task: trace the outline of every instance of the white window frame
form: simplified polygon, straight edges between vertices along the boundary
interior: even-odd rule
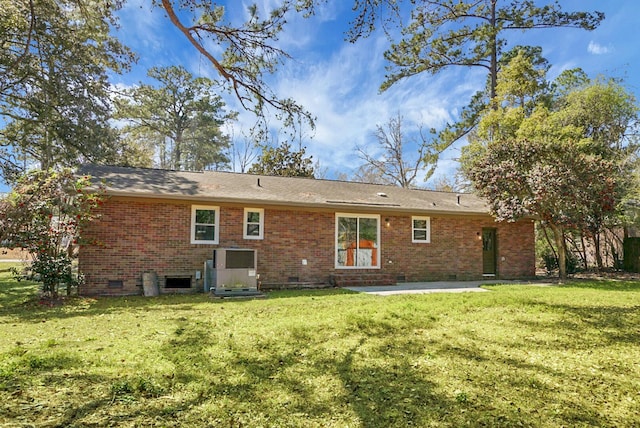
[[[430,243],[430,234],[431,236],[430,229],[431,231],[430,222],[430,217],[426,216],[412,216],[411,221],[411,233],[412,243]],[[421,228],[415,228],[415,220],[426,220],[426,239],[422,240],[415,239],[415,230],[425,230]]]
[[[264,209],[258,208],[244,208],[243,231],[243,238],[249,240],[262,240],[264,236]],[[259,228],[259,235],[247,235],[248,224],[257,224]],[[257,223],[253,222],[249,223],[248,218],[248,213],[259,213],[259,222]]]
[[[218,206],[198,205],[192,205],[191,208],[191,244],[212,245],[216,245],[219,243],[220,217],[220,210]],[[214,240],[196,240],[195,234],[196,230],[196,213],[198,210],[215,211],[215,224],[213,224],[214,228]]]
[[[381,220],[380,215],[356,213],[336,213],[335,216],[334,249],[335,255],[334,264],[336,269],[343,269],[347,270],[358,269],[381,269]],[[377,244],[377,258],[375,266],[344,266],[339,264],[338,249],[339,217],[372,218],[377,220],[376,242]]]

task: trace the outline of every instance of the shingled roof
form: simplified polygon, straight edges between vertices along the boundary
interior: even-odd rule
[[[200,202],[233,203],[251,204],[257,206],[287,206],[321,208],[347,211],[351,210],[385,212],[410,212],[418,214],[440,214],[489,215],[488,205],[475,195],[402,188],[393,186],[307,178],[269,176],[215,171],[195,172],[89,165],[85,165],[78,169],[78,174],[91,176],[96,183],[105,182],[107,195],[121,196],[188,200]]]

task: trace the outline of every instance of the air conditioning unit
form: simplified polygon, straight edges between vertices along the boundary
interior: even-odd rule
[[[261,294],[258,289],[257,262],[257,254],[256,250],[250,249],[228,248],[221,248],[213,250],[213,258],[210,262],[209,273],[205,267],[205,290],[209,287],[209,291],[213,291],[214,295],[221,296],[248,295],[256,295]],[[208,276],[211,282],[207,281]],[[205,262],[205,266],[209,264]]]

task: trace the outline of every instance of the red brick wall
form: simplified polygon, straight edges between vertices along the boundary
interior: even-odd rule
[[[465,280],[482,278],[482,242],[481,238],[483,228],[497,228],[498,267],[498,277],[504,279],[533,277],[535,273],[534,225],[532,221],[525,221],[514,223],[497,223],[491,218],[446,217],[436,216],[431,217],[431,243],[411,243],[411,215],[404,216],[386,217],[390,219],[390,228],[383,225],[381,234],[382,248],[382,264],[384,268],[398,277],[404,276],[407,281],[458,279]]]
[[[85,237],[95,239],[103,244],[83,246],[80,252],[80,268],[85,275],[86,286],[80,291],[84,294],[141,294],[142,273],[152,271],[157,273],[162,287],[166,275],[192,276],[195,289],[203,289],[202,280],[195,281],[195,272],[203,270],[204,261],[211,258],[213,249],[217,247],[257,248],[260,281],[270,284],[286,283],[294,279],[300,282],[328,282],[330,277],[336,270],[334,266],[335,214],[331,212],[311,212],[292,209],[264,208],[264,240],[243,240],[243,222],[244,206],[220,205],[220,225],[219,246],[190,244],[191,203],[186,201],[114,199],[105,202],[100,218],[85,231]],[[482,243],[478,236],[484,226],[497,228],[498,252],[498,275],[502,278],[530,277],[534,275],[534,235],[532,222],[496,223],[491,219],[435,216],[431,218],[431,244],[411,244],[411,215],[392,216],[381,214],[381,269],[376,271],[404,277],[406,281],[446,279],[472,279],[482,277]],[[108,280],[122,281],[123,288],[108,288]],[[385,227],[384,218],[390,218],[390,227]]]

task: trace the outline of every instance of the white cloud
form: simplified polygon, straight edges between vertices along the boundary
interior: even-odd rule
[[[350,177],[362,162],[357,155],[356,146],[375,148],[374,131],[377,125],[385,126],[392,117],[399,113],[404,117],[404,129],[409,132],[416,131],[421,124],[425,130],[432,128],[441,129],[446,123],[456,119],[458,109],[467,103],[471,95],[484,84],[484,75],[461,69],[453,69],[436,76],[421,74],[400,81],[383,93],[379,93],[379,87],[384,79],[385,65],[383,53],[389,43],[383,35],[375,34],[354,44],[342,42],[343,28],[336,24],[336,18],[347,5],[341,3],[333,8],[326,6],[314,17],[307,20],[298,15],[291,16],[277,44],[294,56],[278,71],[266,80],[280,98],[292,98],[317,117],[316,128],[311,137],[310,132],[303,136],[307,154],[320,161],[321,168],[327,169],[327,178],[336,178],[339,173],[347,173]],[[180,60],[166,57],[176,54],[166,45],[158,47],[153,32],[154,28],[172,26],[159,14],[151,18],[143,13],[146,21],[134,36],[151,40],[152,48],[148,55],[157,60],[163,51],[163,63],[185,64],[195,75],[205,75],[214,79],[219,79],[211,65],[180,37],[183,46]],[[242,142],[241,132],[247,133],[255,122],[255,116],[241,108],[237,99],[226,92],[224,96],[228,108],[239,112],[238,122],[228,127],[237,141]],[[236,3],[228,9],[229,20],[235,21],[242,16],[243,3]],[[438,169],[438,174],[447,174],[453,163],[450,155]],[[265,0],[260,8],[266,10],[279,4],[274,0]],[[136,15],[137,4],[130,9],[131,16]],[[207,45],[213,52],[220,47]],[[164,28],[165,37],[171,32]],[[273,128],[274,135],[279,129]]]
[[[117,36],[122,38],[123,42],[135,50],[149,50],[156,51],[163,45],[165,34],[158,28],[163,28],[164,20],[161,9],[152,7],[145,0],[131,0],[124,3],[123,7],[117,13],[119,20],[120,26],[117,30]]]
[[[587,48],[587,51],[592,54],[597,55],[602,55],[607,54],[612,52],[614,50],[609,46],[604,46],[593,41],[590,41]]]
[[[307,146],[307,153],[320,162],[321,166],[328,169],[328,178],[333,178],[342,172],[351,175],[362,162],[357,155],[356,146],[375,146],[373,134],[377,125],[385,126],[389,119],[399,113],[403,116],[406,132],[414,132],[420,124],[427,130],[432,127],[439,129],[452,120],[457,107],[461,107],[482,84],[485,77],[455,70],[439,76],[417,75],[399,82],[383,93],[379,93],[379,87],[384,78],[383,52],[386,47],[384,37],[364,39],[356,44],[344,44],[332,57],[322,61],[307,64],[303,59],[292,62],[287,69],[277,75],[274,87],[280,96],[293,98],[317,116],[314,138],[303,143]],[[471,74],[471,79],[460,78],[464,73]]]

